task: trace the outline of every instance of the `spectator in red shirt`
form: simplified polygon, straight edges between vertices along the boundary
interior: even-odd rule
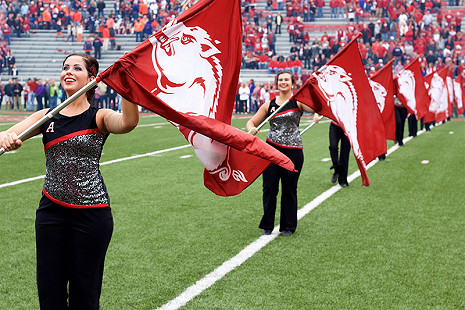
[[[449,10],[447,14],[444,16],[445,20],[447,23],[448,24],[450,24],[452,22],[453,18],[453,16],[451,10]]]
[[[258,56],[258,69],[264,69],[268,68],[268,64],[269,58],[267,54],[266,53],[262,53],[262,54]]]
[[[436,15],[437,23],[438,25],[442,26],[443,16],[443,14],[439,11]]]
[[[323,8],[325,5],[325,1],[323,0],[316,0],[315,5],[316,3],[317,11],[317,17],[322,18],[324,17],[323,12]]]
[[[459,32],[461,31],[461,27],[462,17],[460,13],[461,12],[457,12],[456,14],[455,21],[456,27],[456,31]]]
[[[27,99],[26,111],[32,111],[34,110],[34,106],[35,94],[38,84],[37,85],[37,80],[38,79],[34,78],[27,83],[27,84],[29,88]]]
[[[278,72],[278,61],[277,61],[275,56],[273,56],[268,63],[268,74],[277,74]]]
[[[339,0],[331,0],[329,1],[330,13],[330,18],[337,18],[337,1]]]
[[[102,33],[103,43],[103,51],[106,51],[108,48],[108,46],[110,38],[110,32],[107,26],[105,25],[103,25]]]

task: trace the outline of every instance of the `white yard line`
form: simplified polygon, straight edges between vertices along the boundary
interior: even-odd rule
[[[178,296],[161,307],[157,308],[159,310],[173,310],[181,308],[194,298],[221,279],[230,272],[242,264],[270,242],[278,236],[279,226],[275,226],[272,235],[263,235],[240,251],[238,254],[227,261],[189,287]],[[324,192],[298,210],[298,220],[302,218],[342,188],[338,185],[335,185]],[[159,154],[192,146],[188,144],[181,146],[149,153],[122,158],[101,163],[100,165],[105,165]],[[44,175],[31,178],[25,179],[9,183],[0,184],[0,188],[11,186],[44,178]],[[349,183],[361,175],[358,170],[348,177]],[[388,149],[387,156],[399,148],[397,144]],[[367,166],[367,170],[378,162],[377,158]],[[404,139],[404,143],[410,141],[413,137],[408,137]],[[418,132],[418,135],[422,134],[424,130]]]
[[[156,310],[175,310],[181,308],[194,298],[199,295],[204,291],[237,267],[244,263],[248,259],[258,252],[262,248],[277,237],[279,233],[279,226],[275,226],[272,235],[263,235],[247,246],[236,255],[211,272],[181,293],[181,294]],[[298,210],[298,221],[315,208],[342,188],[340,185],[335,185],[324,192]],[[360,176],[359,169],[348,177],[348,181],[350,182]],[[391,154],[400,147],[396,144],[388,150],[387,155]],[[367,165],[367,170],[377,163],[378,158]],[[404,138],[404,143],[410,141],[413,137]],[[424,130],[417,133],[418,135],[424,132]]]
[[[157,155],[160,154],[171,151],[183,149],[192,146],[189,144],[185,145],[184,145],[167,149],[152,152],[144,154],[129,156],[131,157],[126,157],[108,161],[100,163],[100,166],[102,166],[115,163],[144,157]],[[20,180],[8,183],[0,184],[0,189],[6,187],[14,186],[20,184],[37,180],[42,179],[44,179],[45,175],[40,175],[42,176],[38,176],[30,178]]]

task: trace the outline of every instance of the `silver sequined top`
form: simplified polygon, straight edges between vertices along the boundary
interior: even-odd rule
[[[300,119],[303,113],[299,109],[295,100],[291,100],[281,111],[270,120],[270,129],[266,140],[271,143],[285,148],[293,148],[302,149],[302,141],[300,135],[299,128]],[[276,103],[276,99],[270,100],[270,106],[268,112],[268,116],[279,107]]]
[[[99,131],[95,122],[96,108],[91,108],[78,116],[68,117],[58,114],[42,126],[46,157],[46,174],[43,189],[44,194],[55,203],[68,207],[77,208],[92,208],[109,206],[109,200],[106,188],[99,170],[99,162],[103,146],[108,136]]]

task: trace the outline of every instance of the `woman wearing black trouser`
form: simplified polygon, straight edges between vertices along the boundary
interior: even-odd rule
[[[303,112],[315,113],[311,108],[295,100],[290,100],[283,109],[270,120],[270,129],[267,138],[267,142],[286,155],[291,159],[295,166],[296,172],[290,172],[272,163],[263,173],[263,205],[264,213],[259,228],[264,229],[263,234],[267,235],[271,234],[274,226],[275,214],[280,180],[282,189],[281,200],[281,206],[280,229],[282,236],[290,236],[295,232],[297,224],[297,185],[304,159],[302,147],[302,143],[298,127]],[[275,111],[292,96],[292,90],[295,85],[295,76],[289,71],[280,71],[276,77],[276,82],[279,94],[276,98],[263,104],[252,118],[247,123],[246,127],[248,132],[255,135],[259,132],[256,127]],[[317,113],[314,117],[315,122],[319,121]]]
[[[417,135],[418,127],[418,122],[416,116],[417,115],[410,115],[408,118],[408,126],[409,136],[414,137],[418,136]]]
[[[405,124],[405,121],[407,117],[408,112],[406,108],[401,104],[399,100],[395,97],[395,109],[396,129],[396,142],[400,145],[398,146],[403,146],[403,140]]]
[[[334,169],[333,175],[330,182],[334,183],[338,182],[341,187],[346,187],[349,185],[347,179],[349,158],[350,148],[350,144],[341,127],[337,125],[332,121],[330,125],[329,134],[329,138],[330,144],[329,148],[332,165],[330,169]],[[339,152],[339,141],[341,142],[340,153]]]
[[[23,139],[24,140],[42,133],[46,162],[46,174],[42,190],[42,197],[36,212],[37,284],[40,310],[62,310],[67,309],[98,310],[101,290],[105,256],[113,230],[113,221],[108,193],[99,169],[99,162],[104,144],[110,133],[129,133],[137,124],[139,118],[137,106],[123,99],[121,114],[108,109],[98,109],[90,104],[96,89],[91,89],[68,105]],[[60,77],[60,81],[67,96],[71,96],[97,77],[98,69],[98,61],[87,54],[71,54],[64,60]],[[18,149],[23,143],[17,136],[50,112],[50,109],[42,109],[9,129],[0,133],[0,146],[7,151]]]

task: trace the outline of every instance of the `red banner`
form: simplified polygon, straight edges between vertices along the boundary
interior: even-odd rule
[[[102,80],[128,100],[161,115],[177,126],[186,139],[193,145],[196,155],[205,167],[204,185],[218,195],[229,196],[238,194],[255,180],[271,162],[293,171],[294,165],[286,156],[256,137],[230,126],[242,56],[242,32],[240,0],[201,0],[131,51],[123,56],[110,67],[99,75]]]

